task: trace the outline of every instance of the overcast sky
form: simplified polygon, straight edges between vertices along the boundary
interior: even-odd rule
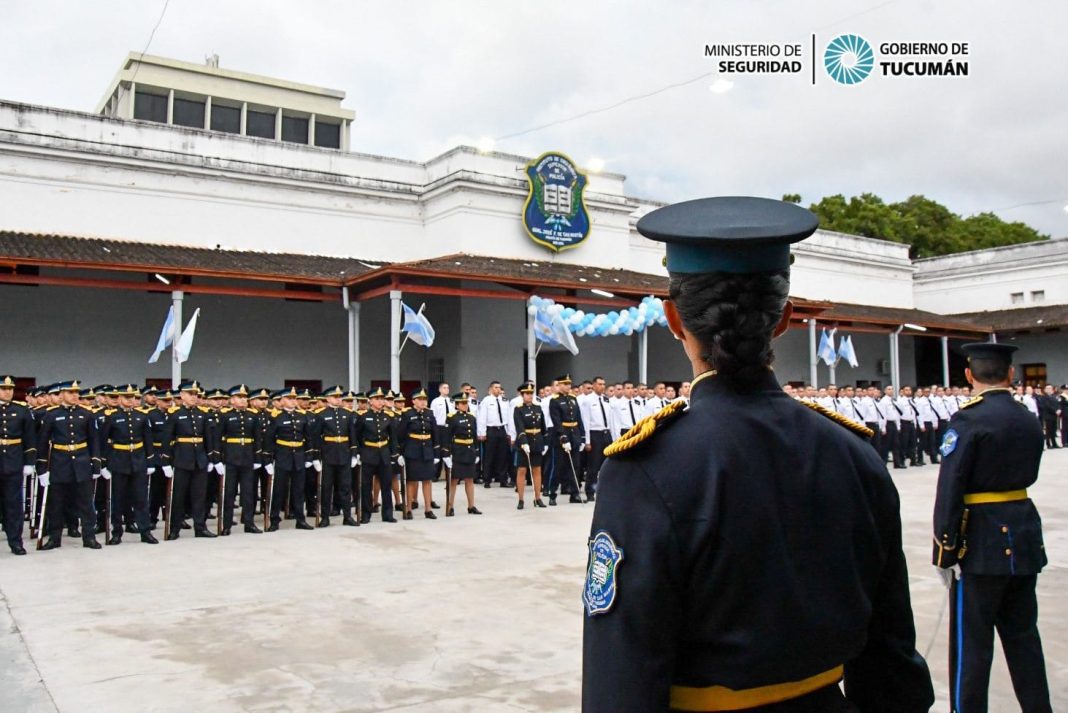
[[[718,194],[801,195],[806,203],[828,194],[874,192],[892,202],[920,192],[963,214],[993,209],[1007,220],[1021,220],[1055,237],[1068,236],[1068,42],[1068,4],[1046,0],[1012,3],[977,0],[696,1],[470,2],[304,2],[171,0],[148,53],[197,62],[215,52],[227,68],[341,89],[357,116],[350,141],[352,150],[423,161],[460,143],[475,144],[482,137],[501,137],[716,71],[715,60],[703,57],[705,43],[800,42],[807,49],[815,31],[819,55],[837,33],[856,32],[875,44],[891,41],[969,42],[970,76],[963,78],[889,78],[874,74],[857,87],[836,86],[821,69],[813,88],[807,68],[801,76],[729,77],[735,86],[724,94],[711,92],[712,76],[609,111],[495,143],[499,151],[534,156],[548,150],[564,151],[581,164],[603,158],[606,170],[625,174],[630,195],[668,201]],[[0,0],[0,99],[92,111],[128,52],[144,49],[164,0]],[[1044,200],[1048,205],[1012,207]]]

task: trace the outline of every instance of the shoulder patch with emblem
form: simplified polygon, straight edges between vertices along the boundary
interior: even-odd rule
[[[852,431],[867,438],[873,437],[874,431],[859,423],[843,415],[829,409],[815,402],[798,401],[804,406],[821,414]]]
[[[606,457],[614,456],[630,450],[651,438],[655,433],[664,429],[668,423],[684,413],[686,409],[686,402],[679,401],[669,404],[655,413],[640,420],[618,439],[605,448],[604,453]]]
[[[618,547],[608,532],[600,529],[589,541],[589,556],[586,580],[583,595],[584,606],[588,616],[607,613],[613,605],[618,593],[619,583],[618,571],[624,557],[623,549]]]
[[[956,430],[951,428],[946,433],[942,443],[939,448],[940,454],[944,457],[949,456],[955,449],[959,439],[959,435]]]

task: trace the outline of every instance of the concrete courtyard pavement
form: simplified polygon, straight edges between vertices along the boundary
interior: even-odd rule
[[[84,713],[139,711],[576,711],[579,707],[582,613],[580,601],[592,504],[516,512],[512,492],[478,487],[475,495],[484,516],[469,516],[461,506],[456,518],[371,525],[301,532],[287,522],[279,533],[196,541],[187,530],[177,542],[148,547],[129,535],[122,545],[93,552],[66,538],[62,549],[16,558],[0,553],[0,711]],[[939,700],[934,710],[947,710],[946,630],[945,591],[930,564],[930,520],[937,466],[893,471],[900,493],[919,650],[932,646],[929,659]],[[1043,516],[1051,564],[1039,579],[1040,621],[1055,709],[1068,709],[1068,640],[1065,555],[1068,550],[1068,449],[1046,453],[1040,483],[1031,491]],[[991,712],[1018,710],[999,647],[991,685]]]

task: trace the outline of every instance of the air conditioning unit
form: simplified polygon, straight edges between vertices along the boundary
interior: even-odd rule
[[[880,375],[889,375],[889,371],[890,367],[889,360],[885,359],[882,359],[877,361],[877,370]]]

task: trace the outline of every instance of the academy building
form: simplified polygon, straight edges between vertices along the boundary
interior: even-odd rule
[[[345,92],[219,68],[217,58],[198,64],[131,53],[92,112],[35,106],[0,98],[0,325],[0,365],[27,386],[76,377],[88,383],[136,381],[168,383],[178,371],[168,353],[155,364],[146,363],[172,304],[186,323],[199,308],[194,348],[181,373],[214,385],[369,385],[501,380],[509,388],[535,369],[540,382],[557,373],[648,381],[684,379],[690,367],[665,328],[656,326],[630,335],[577,337],[580,354],[535,345],[527,302],[533,295],[596,314],[636,306],[645,296],[667,296],[662,246],[638,235],[634,223],[661,202],[628,194],[625,176],[570,165],[564,145],[547,147],[585,188],[580,196],[539,186],[541,199],[585,209],[555,227],[563,234],[585,228],[586,239],[558,246],[523,220],[532,196],[534,158],[458,147],[425,162],[359,153],[358,115],[343,106]],[[1067,378],[1068,241],[1057,241],[912,262],[906,245],[822,231],[794,248],[792,287],[796,306],[792,328],[776,345],[779,380],[825,384],[832,376],[814,357],[823,328],[851,335],[861,365],[839,364],[833,379],[840,383],[940,382],[959,373],[958,340],[1016,338],[1021,359],[1052,380]],[[400,344],[401,303],[423,311],[438,333],[431,348]]]

